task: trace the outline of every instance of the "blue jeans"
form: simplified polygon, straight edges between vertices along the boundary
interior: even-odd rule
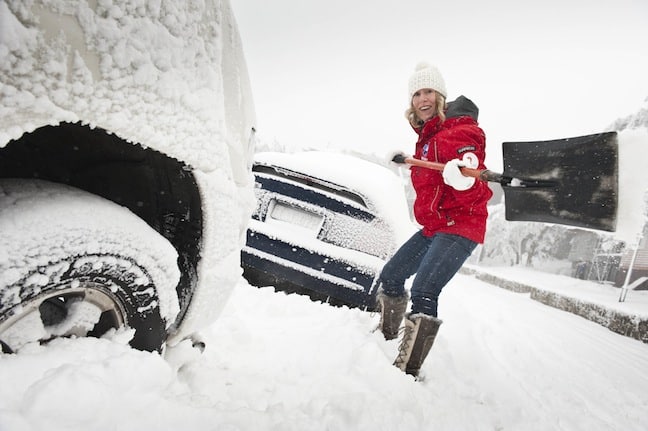
[[[412,313],[421,313],[437,317],[438,298],[442,289],[458,271],[478,244],[462,236],[440,233],[436,234],[431,237],[425,237],[420,230],[403,244],[384,266],[379,279],[379,286],[387,296],[400,296],[405,292],[404,285],[406,280],[414,274],[416,274],[411,287]]]

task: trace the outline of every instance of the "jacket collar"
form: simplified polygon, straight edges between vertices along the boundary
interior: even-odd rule
[[[440,117],[436,116],[427,121],[420,127],[414,129],[421,138],[436,134],[439,131],[463,124],[476,124],[476,120],[472,117],[467,115],[466,116],[462,116],[446,118],[445,122],[441,122]]]
[[[439,131],[442,125],[441,121],[439,116],[434,116],[422,125],[418,127],[413,127],[416,133],[420,136],[428,135],[433,134]]]

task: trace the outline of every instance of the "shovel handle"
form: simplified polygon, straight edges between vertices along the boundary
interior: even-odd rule
[[[502,178],[502,175],[486,169],[477,169],[465,167],[460,167],[461,172],[464,176],[471,177],[488,182],[501,182]],[[439,162],[425,161],[411,157],[405,157],[401,155],[398,155],[393,158],[394,163],[402,163],[414,166],[422,167],[439,171],[443,171],[445,164]]]

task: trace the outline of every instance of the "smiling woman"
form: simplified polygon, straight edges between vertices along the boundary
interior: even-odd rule
[[[406,116],[411,125],[421,125],[434,116],[439,115],[441,119],[445,119],[445,112],[447,93],[445,81],[436,67],[425,63],[420,63],[415,67],[415,72],[410,79],[409,84],[409,92],[411,96],[411,103],[409,108],[406,112]]]
[[[408,121],[418,136],[413,159],[443,164],[443,173],[413,164],[410,176],[416,195],[413,208],[415,218],[422,228],[403,244],[382,268],[378,282],[377,302],[381,315],[379,327],[387,340],[397,338],[402,320],[405,328],[394,366],[415,377],[433,344],[442,322],[438,317],[438,300],[442,290],[458,271],[477,245],[484,242],[488,212],[487,203],[493,194],[486,182],[462,175],[461,167],[485,169],[485,135],[477,121],[478,110],[472,101],[462,96],[447,104],[445,80],[437,68],[426,63],[418,63],[408,82],[410,106],[406,113]],[[412,275],[411,294],[412,310],[405,314],[410,296],[404,285]]]

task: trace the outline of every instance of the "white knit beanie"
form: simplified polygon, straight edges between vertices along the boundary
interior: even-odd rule
[[[408,86],[410,99],[417,91],[425,88],[429,88],[435,90],[447,98],[446,86],[442,75],[436,67],[424,62],[422,62],[416,65],[415,71],[410,77]]]

